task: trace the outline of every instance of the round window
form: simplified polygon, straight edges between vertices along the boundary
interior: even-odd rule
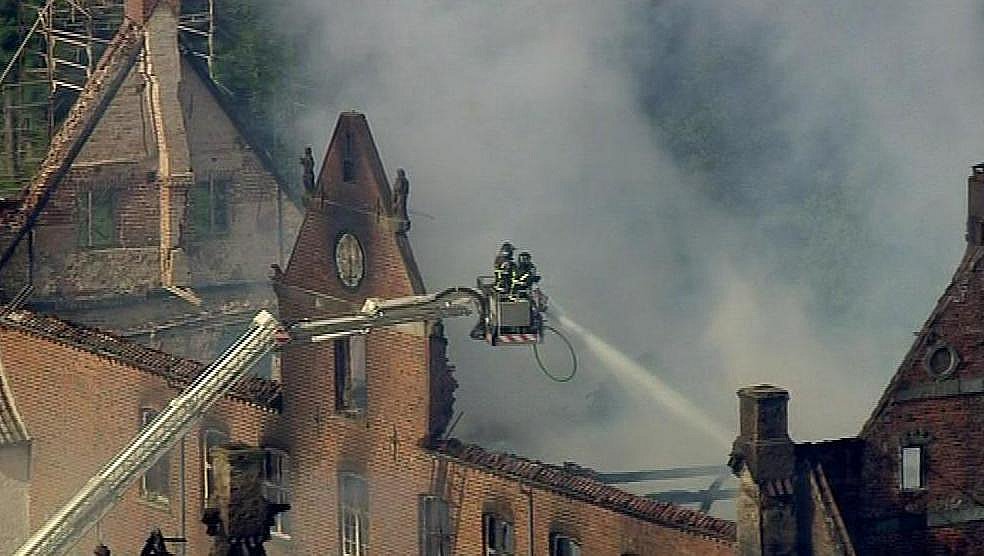
[[[955,350],[948,345],[936,344],[927,351],[924,361],[925,366],[930,375],[937,378],[943,377],[952,373],[958,364],[958,356]]]

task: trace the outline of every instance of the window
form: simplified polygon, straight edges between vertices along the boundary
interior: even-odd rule
[[[573,538],[565,535],[555,533],[550,535],[550,556],[581,556],[581,545]]]
[[[79,245],[91,248],[103,248],[117,245],[115,212],[116,198],[114,190],[107,188],[81,192],[77,197],[78,211],[78,229]]]
[[[269,502],[285,504],[290,504],[288,460],[286,453],[273,449],[267,449],[264,458],[263,487],[263,495]],[[276,514],[274,525],[271,529],[271,533],[285,536],[289,536],[289,511]]]
[[[342,168],[343,172],[343,182],[350,182],[354,180],[355,174],[355,170],[353,156],[353,142],[351,133],[346,132],[345,137],[345,142],[343,154]]]
[[[141,493],[144,498],[153,502],[162,503],[167,503],[168,499],[170,483],[170,460],[169,453],[166,453],[144,474],[141,480]],[[141,428],[149,424],[159,414],[155,409],[146,408],[141,410]]]
[[[483,517],[483,542],[486,556],[513,556],[514,552],[514,527],[512,522],[505,520],[499,516],[494,514],[485,514]]]
[[[340,523],[342,556],[365,556],[368,552],[368,495],[366,481],[361,476],[351,473],[341,473],[340,478]]]
[[[207,181],[198,182],[191,187],[188,193],[188,215],[187,219],[190,235],[195,238],[206,238],[210,236],[222,234],[228,231],[228,180],[216,178],[210,175]]]
[[[335,393],[336,409],[340,411],[362,412],[366,410],[367,404],[366,373],[366,339],[364,335],[355,335],[336,340],[334,344],[335,356]]]
[[[215,488],[215,478],[213,454],[214,448],[218,447],[228,442],[228,435],[218,430],[212,429],[207,429],[203,436],[203,502],[208,507],[209,499]]]
[[[904,490],[916,490],[925,488],[924,451],[924,446],[907,446],[902,448],[901,453],[901,488]]]
[[[420,498],[421,550],[422,556],[451,556],[451,529],[448,503],[438,496],[426,495]]]

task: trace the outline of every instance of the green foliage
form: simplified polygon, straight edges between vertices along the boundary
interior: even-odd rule
[[[270,153],[282,176],[289,176],[295,173],[295,148],[284,131],[289,128],[290,108],[295,102],[294,92],[289,85],[298,52],[294,41],[276,22],[284,6],[265,0],[241,0],[234,2],[216,2],[215,78],[240,104],[238,108],[248,122],[252,123],[251,135]]]

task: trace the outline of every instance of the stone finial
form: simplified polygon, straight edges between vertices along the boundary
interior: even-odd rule
[[[393,196],[391,214],[398,220],[397,229],[398,233],[406,233],[410,228],[410,223],[407,205],[409,193],[409,181],[403,168],[398,168],[393,191]]]
[[[300,163],[303,168],[303,186],[306,193],[309,194],[313,193],[315,189],[315,179],[314,168],[315,162],[313,156],[311,147],[306,147],[303,155],[300,159]]]

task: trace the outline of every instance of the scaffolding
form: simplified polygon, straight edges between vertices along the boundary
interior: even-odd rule
[[[44,158],[52,137],[93,74],[100,58],[124,19],[124,0],[25,0],[18,8],[18,23],[21,42],[0,76],[0,198],[13,196],[30,182]],[[211,74],[214,60],[214,0],[200,0],[188,3],[191,9],[180,15],[179,29],[190,53],[205,60]]]

